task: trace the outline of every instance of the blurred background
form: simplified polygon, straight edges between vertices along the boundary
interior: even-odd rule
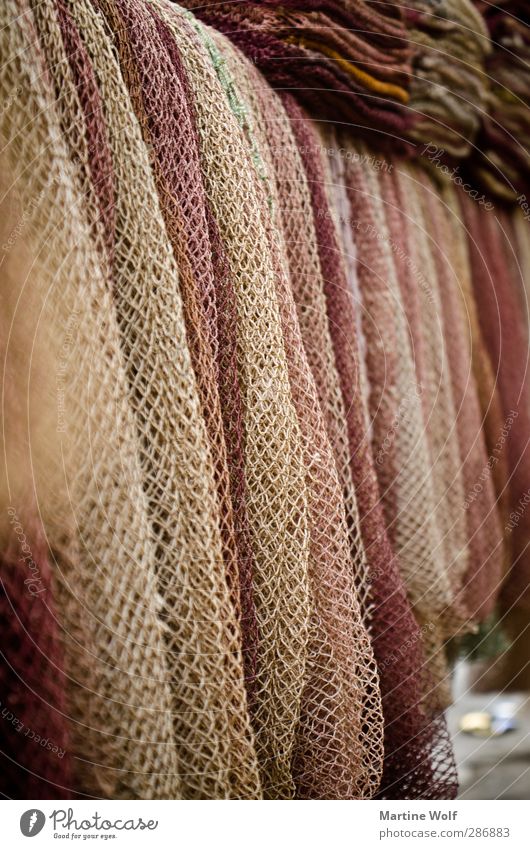
[[[479,671],[475,664],[460,660],[455,667],[453,683],[455,701],[448,713],[449,728],[453,738],[460,782],[459,799],[530,799],[530,697],[527,692],[471,691],[471,687]]]

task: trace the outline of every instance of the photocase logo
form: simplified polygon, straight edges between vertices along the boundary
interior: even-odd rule
[[[20,828],[23,835],[28,837],[32,837],[38,834],[44,826],[46,819],[45,814],[41,811],[37,809],[30,809],[22,814],[20,821]]]

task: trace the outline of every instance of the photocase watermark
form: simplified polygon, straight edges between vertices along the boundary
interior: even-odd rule
[[[1,246],[2,251],[6,254],[10,252],[15,245],[22,234],[28,222],[31,218],[33,213],[40,205],[46,193],[49,189],[49,186],[45,186],[38,195],[31,200],[23,211],[17,223],[10,233],[7,239]]]
[[[421,627],[413,636],[406,639],[398,648],[394,650],[378,665],[380,670],[399,662],[407,652],[411,648],[428,632],[434,631],[435,627],[434,622],[428,622]]]
[[[9,507],[7,511],[9,517],[9,521],[13,528],[18,540],[22,555],[18,558],[20,562],[24,563],[32,575],[25,579],[24,583],[29,594],[35,597],[39,596],[46,591],[38,565],[34,561],[30,547],[22,525],[14,508]]]
[[[32,837],[42,831],[48,820],[52,828],[54,838],[85,841],[97,839],[106,841],[117,838],[121,832],[142,831],[155,831],[158,827],[160,821],[152,819],[146,820],[142,817],[110,819],[96,811],[88,816],[84,814],[77,819],[74,815],[74,808],[55,809],[47,816],[39,809],[31,808],[24,812],[20,819],[20,830],[25,837]]]
[[[89,836],[74,833],[78,831],[90,833],[92,837],[99,836],[102,840],[117,836],[107,832],[116,831],[154,831],[158,826],[158,820],[145,820],[141,817],[125,819],[110,820],[96,812],[89,818],[75,819],[73,808],[57,809],[51,813],[49,818],[52,822],[54,833],[62,829],[66,832],[63,836],[70,836],[74,839]]]
[[[486,464],[482,470],[475,484],[466,497],[464,504],[464,509],[468,510],[471,505],[483,491],[483,484],[491,474],[492,470],[497,464],[499,460],[501,451],[504,446],[512,426],[518,415],[517,411],[511,410],[505,421],[499,437]]]
[[[66,383],[66,377],[69,359],[74,342],[75,337],[75,333],[79,326],[80,314],[78,311],[73,311],[68,318],[66,331],[61,348],[59,358],[56,375],[57,409],[57,433],[66,433],[65,403]]]
[[[389,429],[375,457],[375,462],[379,467],[383,464],[385,456],[387,455],[394,442],[398,428],[403,421],[406,421],[406,417],[411,408],[411,401],[415,398],[421,398],[424,390],[422,383],[415,383],[405,392],[401,399]]]
[[[46,816],[40,809],[31,809],[24,812],[20,819],[20,829],[23,835],[27,837],[33,837],[40,833],[46,822]]]
[[[23,722],[5,705],[0,711],[0,715],[4,721],[12,725],[16,731],[36,744],[56,754],[58,758],[62,759],[65,754],[65,750],[56,745],[53,740],[42,736],[37,733]],[[0,701],[0,708],[2,704]]]
[[[426,156],[430,161],[439,171],[450,179],[455,185],[459,187],[471,198],[490,212],[494,207],[493,203],[487,200],[485,194],[480,194],[478,190],[474,189],[472,185],[464,181],[460,174],[458,165],[451,169],[445,163],[441,161],[445,154],[444,148],[439,147],[435,144],[429,143],[421,150],[421,155]]]
[[[530,489],[528,489],[519,500],[518,504],[515,510],[510,513],[509,520],[505,527],[505,531],[512,532],[519,524],[520,520],[524,514],[528,505],[530,502]]]

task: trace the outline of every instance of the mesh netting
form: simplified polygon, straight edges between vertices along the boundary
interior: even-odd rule
[[[461,458],[468,545],[468,562],[466,572],[454,576],[456,580],[461,579],[461,603],[467,616],[476,621],[485,619],[493,610],[503,570],[503,530],[500,523],[491,476],[486,476],[477,498],[468,499],[488,462],[482,426],[482,419],[472,367],[470,326],[460,281],[469,272],[465,267],[466,259],[461,250],[462,244],[458,231],[461,227],[434,184],[425,182],[427,203],[429,212],[425,219],[431,240],[431,248],[437,271],[443,320],[443,329],[453,390],[457,432]]]
[[[411,122],[411,114],[404,107],[408,100],[406,88],[412,50],[398,8],[392,4],[375,4],[361,0],[309,4],[293,2],[278,4],[267,1],[227,3],[184,0],[183,5],[193,10],[196,15],[222,32],[258,67],[273,88],[293,91],[314,117],[320,119],[353,121],[358,130],[383,130],[392,134],[394,142]]]
[[[354,580],[361,566],[357,559],[352,570],[341,491],[313,379],[304,351],[291,288],[291,277],[300,273],[302,253],[306,244],[299,242],[304,209],[310,210],[308,188],[287,116],[280,102],[253,66],[239,57],[225,42],[229,67],[247,104],[252,107],[252,133],[270,177],[263,193],[264,217],[267,213],[267,193],[274,213],[269,226],[269,238],[275,255],[277,290],[294,404],[300,424],[306,469],[310,531],[309,573],[312,593],[312,612],[306,683],[302,695],[300,723],[297,734],[292,768],[299,798],[364,798],[372,796],[378,787],[382,762],[382,719],[377,674],[368,637],[362,621]]]
[[[530,516],[525,507],[528,496],[529,464],[528,432],[530,411],[528,396],[528,372],[527,309],[522,296],[523,285],[519,278],[519,291],[514,282],[519,277],[511,271],[514,261],[513,253],[515,242],[508,219],[504,214],[480,216],[471,199],[462,194],[460,200],[462,213],[468,233],[468,245],[478,318],[496,379],[502,410],[502,416],[493,455],[495,459],[504,457],[509,469],[508,486],[510,515],[505,525],[511,544],[511,563],[500,597],[504,626],[515,644],[501,665],[496,685],[516,687],[528,680],[528,637]]]
[[[465,496],[462,478],[460,455],[456,427],[456,417],[447,352],[447,343],[443,331],[443,319],[438,280],[422,204],[427,202],[422,185],[422,172],[406,165],[397,176],[401,186],[401,196],[408,226],[411,230],[410,242],[415,245],[415,267],[422,272],[409,276],[408,285],[417,288],[419,323],[410,326],[415,338],[422,336],[422,400],[427,438],[430,451],[432,480],[435,494],[435,509],[442,535],[442,553],[452,595],[451,608],[447,610],[447,634],[461,619],[464,613],[456,607],[455,598],[459,583],[467,568],[467,545],[466,516],[463,508]]]
[[[123,127],[127,126],[128,154],[114,158],[116,185],[115,303],[121,332],[113,320],[113,307],[100,270],[92,275],[102,290],[93,296],[101,313],[83,324],[76,338],[81,361],[74,361],[80,412],[69,427],[79,426],[85,445],[94,420],[98,422],[96,462],[79,464],[78,476],[90,478],[74,503],[76,516],[86,508],[92,515],[85,533],[99,537],[89,550],[105,579],[97,601],[90,596],[84,599],[104,675],[121,677],[127,696],[114,686],[114,702],[87,707],[86,713],[98,729],[97,741],[103,760],[117,757],[120,768],[118,787],[104,787],[112,795],[179,796],[172,719],[178,751],[184,763],[184,795],[247,796],[260,793],[242,683],[238,633],[223,573],[213,473],[188,354],[177,285],[178,278],[156,199],[146,152],[101,21],[89,6],[76,3],[68,10],[77,16],[106,107],[110,141],[124,145]],[[65,60],[50,65],[61,88],[60,108],[63,126],[80,114]],[[36,10],[39,31],[51,55],[60,48],[60,35],[48,6]],[[80,240],[63,225],[58,231],[55,258],[60,263],[67,248]],[[59,159],[65,143],[55,140],[47,172],[72,170]],[[76,278],[86,283],[93,278],[84,271],[70,283],[70,300],[76,298]],[[97,621],[97,610],[108,598],[112,609],[101,618],[109,633]],[[53,214],[58,217],[73,204],[55,199]],[[120,347],[127,357],[128,381],[123,381]],[[68,289],[61,279],[61,288],[62,309],[68,308]],[[74,560],[71,567],[73,580],[83,566]],[[98,473],[103,479],[99,499],[97,493]],[[170,689],[174,713],[172,717],[167,700]],[[43,112],[55,117],[54,103]],[[85,356],[91,380],[81,366]],[[108,344],[117,363],[109,362]],[[130,457],[119,445],[125,439]],[[45,127],[41,137],[47,138],[51,128]],[[122,733],[112,740],[113,728]]]
[[[178,270],[187,338],[215,469],[223,553],[234,602],[239,607],[235,540],[226,449],[218,388],[216,315],[217,311],[206,208],[198,160],[197,137],[188,101],[188,91],[179,56],[170,34],[143,3],[101,0],[97,5],[105,14],[114,37],[124,80],[147,147],[150,151],[162,213]]]
[[[506,523],[509,510],[507,481],[508,473],[505,451],[499,451],[499,435],[504,422],[498,388],[492,366],[485,346],[485,342],[480,326],[473,292],[468,239],[459,201],[459,193],[450,185],[444,187],[444,196],[452,213],[454,244],[459,256],[460,266],[459,281],[464,301],[466,313],[469,322],[472,366],[482,419],[482,425],[488,462],[484,466],[493,485],[499,517],[502,524]],[[482,493],[476,481],[470,492],[466,491],[466,501],[481,499]],[[510,540],[504,536],[504,561],[510,560]],[[485,482],[482,472],[479,484]]]
[[[223,511],[214,487],[215,473],[200,411],[200,399],[190,366],[177,269],[159,206],[148,154],[119,70],[118,60],[97,13],[88,5],[75,4],[75,14],[86,41],[102,92],[113,153],[116,186],[115,302],[129,374],[131,399],[143,445],[142,456],[144,484],[156,540],[157,572],[166,608],[160,613],[166,626],[171,661],[174,667],[171,677],[176,709],[174,718],[178,749],[185,773],[185,794],[194,797],[253,797],[260,792],[244,694],[241,683],[239,636],[222,567]]]
[[[340,249],[325,191],[317,137],[304,114],[289,96],[284,96],[284,103],[289,113],[310,188],[314,223],[323,277],[323,285],[334,354],[346,411],[350,452],[350,466],[360,509],[362,535],[368,558],[370,583],[370,629],[380,678],[385,724],[385,757],[380,796],[384,798],[424,798],[451,795],[456,792],[455,768],[445,721],[441,715],[426,715],[420,705],[426,686],[420,634],[407,600],[396,560],[392,553],[386,534],[358,377],[353,301],[349,295]],[[304,344],[315,345],[309,334]]]
[[[420,620],[423,643],[430,646],[426,655],[434,677],[441,682],[446,674],[440,642],[433,640],[439,617],[451,602],[452,595],[441,539],[426,436],[423,425],[421,399],[423,387],[417,383],[397,275],[391,254],[390,236],[375,172],[361,167],[359,152],[349,146],[344,176],[351,206],[351,219],[357,244],[357,274],[362,295],[364,332],[367,339],[367,367],[371,393],[369,409],[372,415],[372,442],[382,502],[401,571],[409,597]]]
[[[142,3],[103,3],[117,43],[122,70],[146,144],[150,148],[162,211],[178,269],[189,346],[215,466],[224,557],[234,605],[243,618],[243,647],[249,692],[252,692],[255,671],[257,636],[252,593],[252,557],[245,490],[241,400],[237,375],[236,352],[236,306],[232,280],[216,224],[205,196],[200,170],[198,142],[188,83],[174,40],[164,24]]]
[[[322,155],[338,141],[312,122],[290,94],[276,94],[257,68],[222,35],[166,0],[8,0],[0,13],[2,54],[7,58],[0,81],[2,154],[3,280],[9,290],[0,326],[9,391],[3,392],[6,466],[0,481],[3,504],[36,504],[35,510],[20,509],[46,592],[46,604],[28,597],[0,520],[3,557],[0,611],[9,635],[0,672],[13,714],[42,737],[40,726],[65,755],[38,749],[11,732],[3,755],[10,765],[4,795],[209,799],[444,798],[456,793],[454,764],[443,714],[444,642],[461,620],[460,598],[479,615],[490,606],[501,566],[494,553],[499,523],[480,533],[495,508],[493,485],[469,514],[461,508],[467,487],[487,454],[501,409],[516,403],[513,379],[504,371],[494,415],[485,397],[493,385],[498,343],[486,304],[472,327],[472,343],[482,335],[494,354],[489,372],[476,361],[450,270],[432,238],[455,243],[451,259],[466,279],[464,301],[472,300],[467,250],[473,259],[474,286],[482,285],[482,274],[460,228],[437,199],[432,221],[427,213],[435,184],[408,165],[397,178],[372,172],[348,137],[342,142],[346,161]],[[395,94],[408,57],[397,7],[331,3],[300,16],[289,2],[286,24],[301,23],[305,40],[316,37],[325,60],[314,61],[315,47],[286,35],[281,45],[302,64],[282,67],[291,79],[337,82],[378,126],[401,126],[404,113]],[[266,51],[278,11],[261,3],[218,6],[224,28],[248,6],[255,8],[240,32]],[[510,284],[516,269],[498,228],[487,233],[505,260],[505,270],[495,266],[507,335],[516,311]],[[334,59],[352,40],[365,63],[377,59],[387,94]],[[426,269],[434,300],[426,302],[402,256],[394,256],[392,236]],[[508,605],[527,580],[524,563],[505,584]],[[478,397],[467,389],[460,362],[479,376]],[[487,445],[469,433],[488,412]],[[516,551],[523,553],[527,519],[514,534]],[[367,27],[367,41],[351,31],[353,23]],[[509,367],[527,344],[520,334]],[[521,412],[518,447],[529,423]],[[504,453],[500,461],[514,469],[515,455]],[[521,497],[523,471],[510,498]],[[327,16],[341,24],[326,32]],[[370,40],[379,20],[382,38]]]
[[[2,7],[3,94],[19,88],[24,94],[24,109],[19,101],[3,116],[2,131],[8,154],[11,179],[26,215],[24,239],[31,257],[29,273],[20,285],[39,303],[26,317],[28,339],[47,350],[53,379],[49,395],[29,395],[30,406],[38,399],[42,412],[53,420],[47,454],[34,458],[33,483],[53,555],[57,589],[56,604],[64,648],[74,787],[87,794],[148,798],[179,793],[161,629],[156,613],[159,604],[153,577],[153,560],[136,455],[136,440],[126,398],[118,335],[105,280],[80,204],[82,198],[66,148],[30,12],[10,2]]]
[[[65,709],[65,681],[62,655],[51,584],[51,572],[42,535],[26,516],[20,516],[11,508],[13,531],[11,545],[6,548],[0,563],[0,624],[2,636],[2,647],[0,667],[1,714],[0,735],[0,792],[3,797],[16,799],[69,798],[71,782],[71,758]]]
[[[253,724],[265,795],[288,798],[295,792],[290,766],[305,674],[310,605],[307,564],[309,542],[306,486],[301,437],[292,399],[275,287],[275,267],[260,212],[260,201],[253,183],[253,162],[238,121],[227,99],[228,81],[221,73],[226,88],[222,87],[211,60],[218,62],[214,44],[203,29],[198,32],[183,14],[156,3],[157,14],[163,15],[172,31],[183,60],[193,92],[206,193],[220,229],[220,233],[234,279],[239,321],[238,362],[245,414],[246,473],[249,493],[248,506],[254,557],[254,591],[260,639]]]

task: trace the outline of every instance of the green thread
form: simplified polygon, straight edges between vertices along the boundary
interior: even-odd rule
[[[258,176],[268,188],[269,178],[256,141],[254,136],[247,106],[240,96],[235,83],[231,77],[227,67],[226,60],[215,44],[209,36],[201,22],[194,16],[190,10],[182,9],[182,13],[191,23],[207,50],[218,78],[225,93],[230,107],[240,126],[249,141],[251,157]],[[271,192],[267,191],[268,204],[271,211],[273,203]]]

